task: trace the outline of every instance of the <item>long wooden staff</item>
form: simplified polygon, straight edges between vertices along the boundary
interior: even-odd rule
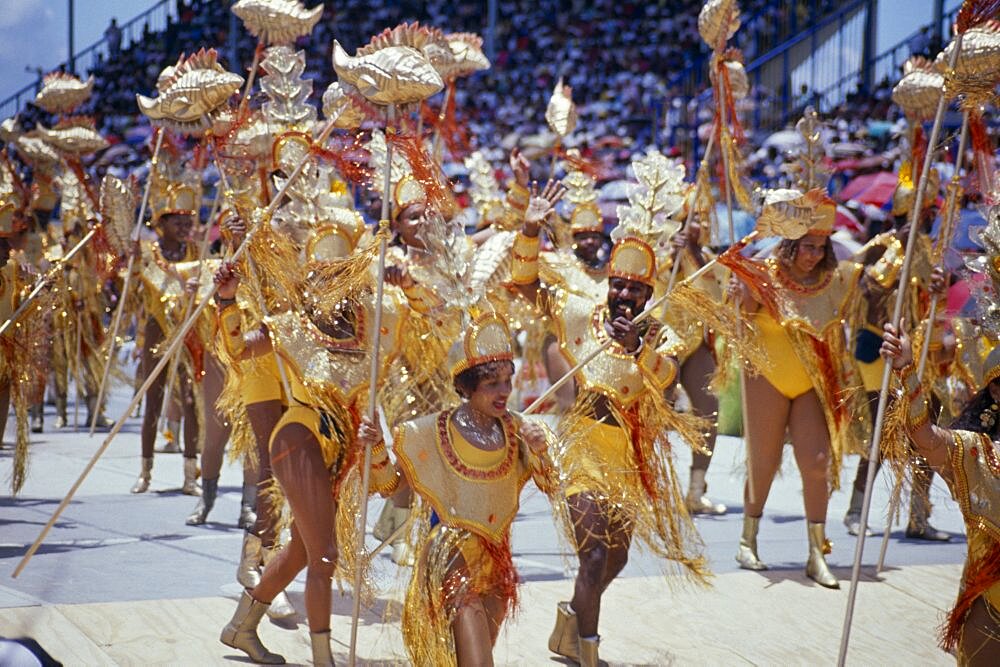
[[[14,312],[0,327],[0,335],[7,331],[32,305],[45,288],[54,280],[58,272],[63,270],[63,266],[79,253],[96,234],[99,225],[94,225],[67,254],[55,261],[46,273],[36,282],[35,286]]]
[[[720,124],[720,150],[723,166],[723,180],[725,187],[729,243],[736,243],[734,228],[733,203],[733,189],[729,147],[723,141],[725,134],[729,132],[727,117],[727,102],[730,93],[727,84],[727,77],[717,74],[718,84],[720,89],[719,102]],[[756,496],[752,461],[753,450],[747,425],[748,403],[746,381],[746,373],[741,372],[739,376],[741,409],[741,426],[746,453],[747,469],[747,488],[748,500],[752,503],[756,503]],[[734,335],[738,339],[743,336],[742,307],[741,299],[735,297],[734,304],[736,327]]]
[[[97,396],[97,406],[102,405],[106,390],[110,372],[113,362],[116,342],[133,277],[133,270],[136,257],[134,253],[129,255],[122,289],[114,315],[108,341],[107,360],[102,374],[102,378]],[[150,163],[150,170],[147,178],[139,211],[131,238],[133,244],[138,242],[148,202],[153,175],[166,130],[161,128],[158,133]],[[95,411],[91,422],[89,435],[93,436],[95,431],[96,423],[99,412]]]
[[[701,175],[703,171],[707,173],[709,166],[711,156],[715,145],[715,135],[718,127],[713,123],[712,133],[706,145],[706,150],[695,178],[695,188],[693,194],[692,202],[690,206],[684,223],[678,233],[682,234],[690,228],[701,193],[702,180]],[[679,252],[674,261],[666,289],[666,293],[672,291],[678,275],[681,262],[682,252]]]
[[[940,132],[948,95],[942,94],[938,102],[927,150],[921,170],[915,196],[915,203],[912,209],[904,259],[899,278],[900,287],[897,291],[892,320],[895,326],[899,326],[907,290],[902,287],[908,284],[909,276],[923,201],[933,157]],[[877,466],[872,464],[868,467],[860,521],[861,528],[858,533],[838,658],[838,667],[845,665],[856,598],[869,514],[874,480]],[[884,368],[868,461],[873,463],[879,459],[882,431],[888,398],[893,365],[886,363]],[[962,45],[963,31],[957,31],[948,65],[949,70],[953,71],[957,64]]]
[[[377,385],[380,356],[380,344],[384,289],[384,278],[387,244],[387,238],[383,231],[389,222],[392,187],[391,173],[392,143],[389,138],[395,120],[395,105],[389,104],[387,111],[385,172],[383,184],[383,197],[381,210],[379,255],[376,288],[374,329],[369,377],[367,417],[372,421],[376,420]],[[366,444],[364,451],[361,486],[362,492],[358,529],[359,537],[359,553],[356,560],[349,658],[349,667],[354,667],[356,663],[357,636],[360,613],[365,536],[367,531],[367,514],[371,461],[371,446]]]
[[[74,370],[74,404],[73,427],[75,433],[79,427],[79,408],[81,392],[83,388],[83,382],[81,365],[82,361],[82,328],[83,320],[81,311],[77,311],[76,318],[75,347],[75,358],[73,366]]]
[[[963,164],[968,136],[969,112],[963,114],[963,123],[961,128],[958,152],[955,162],[955,169],[951,181],[948,198],[937,244],[938,255],[943,259],[943,253],[951,244],[955,220],[959,204],[960,174]],[[934,298],[931,302],[918,362],[917,377],[918,382],[922,380],[928,359],[931,337],[935,323],[939,298]],[[893,519],[897,512],[901,497],[901,485],[896,484],[890,504],[876,569],[877,574],[883,572]],[[915,202],[914,206],[922,206],[922,202]]]
[[[18,576],[36,552],[47,535],[101,456],[124,425],[127,418],[134,410],[150,387],[168,363],[170,357],[183,342],[187,333],[210,302],[218,290],[218,285],[214,284],[205,299],[199,303],[187,321],[180,326],[172,342],[136,392],[133,398],[84,469],[17,566],[12,574],[13,579]],[[269,220],[276,210],[289,186],[299,177],[311,157],[307,154],[299,163],[266,209],[262,220]],[[232,257],[235,262],[245,251],[254,232],[251,228]],[[334,128],[334,120],[330,119],[316,141],[320,145],[324,144]]]

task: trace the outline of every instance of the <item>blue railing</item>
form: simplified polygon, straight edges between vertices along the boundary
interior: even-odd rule
[[[169,0],[159,0],[154,5],[119,27],[122,33],[121,48],[125,49],[128,45],[141,40],[146,29],[153,33],[165,30],[171,18],[175,18],[174,3]],[[94,69],[108,56],[108,47],[104,37],[88,46],[74,55],[74,65],[77,73],[82,74]],[[18,113],[29,101],[33,100],[41,84],[41,76],[37,81],[25,86],[0,102],[0,119],[8,118]],[[64,65],[69,66],[65,62],[52,68],[54,70]]]

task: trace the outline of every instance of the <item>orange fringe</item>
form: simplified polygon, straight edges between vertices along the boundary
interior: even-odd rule
[[[429,205],[447,218],[459,210],[451,189],[442,183],[443,177],[440,173],[440,169],[430,156],[422,149],[420,138],[412,135],[404,135],[388,132],[386,137],[396,150],[400,151],[406,158],[411,167],[413,177],[424,187]]]
[[[984,592],[1000,580],[1000,544],[994,541],[987,555],[973,563],[968,563],[964,570],[962,586],[958,599],[941,629],[940,646],[947,651],[954,651],[959,643],[966,618],[974,603]]]

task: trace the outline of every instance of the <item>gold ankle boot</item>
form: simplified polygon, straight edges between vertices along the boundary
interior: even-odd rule
[[[135,483],[131,489],[132,494],[145,493],[148,489],[151,482],[151,472],[153,465],[153,457],[143,457],[141,460],[141,469],[138,477]]]
[[[743,524],[743,528],[736,557],[736,560],[742,569],[759,571],[768,569],[767,565],[760,560],[757,551],[757,537],[761,517],[751,517],[744,514]]]
[[[706,496],[707,488],[707,484],[705,480],[706,470],[691,469],[689,488],[686,498],[686,503],[689,514],[719,515],[724,515],[727,510],[726,505],[719,503],[714,503]]]
[[[826,588],[836,589],[840,588],[838,580],[830,570],[825,560],[825,555],[832,551],[832,544],[825,538],[825,523],[808,522],[807,526],[809,542],[809,554],[806,569],[807,576]]]
[[[181,490],[183,494],[188,495],[197,496],[201,496],[201,490],[197,484],[197,480],[200,474],[197,464],[196,458],[184,458],[184,462],[183,466],[184,472],[184,482]]]
[[[241,597],[236,611],[233,617],[223,630],[220,636],[220,641],[226,645],[244,652],[250,657],[253,662],[264,664],[286,664],[283,656],[269,652],[262,644],[257,634],[257,627],[268,606],[253,599],[245,590]]]
[[[579,660],[578,639],[578,630],[577,617],[569,602],[558,602],[557,609],[557,618],[555,626],[549,638],[548,647],[552,653],[575,660]]]
[[[332,653],[330,642],[331,632],[328,630],[324,632],[310,632],[310,638],[312,651],[313,665],[320,667],[334,667],[335,663]]]
[[[241,555],[236,577],[238,583],[247,589],[254,589],[260,582],[261,546],[261,541],[258,536],[250,532],[245,532],[242,546]]]
[[[581,667],[598,667],[601,663],[599,657],[599,645],[600,641],[599,637],[593,638],[588,638],[578,637],[579,649],[579,656],[578,661]]]
[[[267,611],[269,618],[277,620],[290,618],[295,616],[296,612],[289,599],[284,591],[280,591],[273,599]],[[264,568],[268,565],[282,548],[277,542],[273,547],[261,549],[261,555]]]

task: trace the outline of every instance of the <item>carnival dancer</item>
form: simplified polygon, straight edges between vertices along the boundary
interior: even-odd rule
[[[188,279],[177,270],[176,265],[197,259],[197,250],[191,242],[191,232],[198,213],[201,185],[199,176],[189,171],[174,171],[178,166],[161,157],[149,177],[155,179],[151,191],[152,224],[158,235],[157,242],[144,242],[135,251],[141,254],[141,262],[136,262],[142,283],[144,315],[140,372],[147,373],[156,365],[156,351],[177,324],[173,320],[181,316],[181,299]],[[199,426],[193,383],[203,370],[204,345],[194,334],[186,342],[187,356],[178,369],[184,415],[183,434],[184,480],[181,493],[199,496],[197,455]],[[152,477],[154,446],[164,392],[168,390],[165,374],[161,374],[146,393],[141,432],[141,471],[130,492],[143,493],[149,489]]]
[[[712,333],[705,324],[682,308],[665,308],[664,321],[684,343],[677,351],[679,370],[678,382],[688,396],[693,413],[709,420],[709,427],[705,441],[705,451],[693,451],[690,469],[688,490],[685,499],[690,514],[723,515],[728,511],[725,504],[714,502],[707,494],[708,487],[706,477],[716,445],[717,431],[718,398],[709,386],[716,371],[716,361]],[[658,292],[669,285],[674,262],[680,262],[674,281],[680,281],[695,273],[711,260],[710,253],[705,249],[707,228],[699,224],[707,212],[703,209],[690,218],[690,224],[675,235],[672,244],[673,256],[659,258]],[[724,299],[720,271],[710,270],[698,282],[697,286],[701,295],[721,305]],[[675,217],[679,220],[687,218],[688,207],[697,205],[691,192],[685,199],[685,205]]]
[[[633,536],[659,556],[677,562],[696,579],[703,582],[707,574],[705,559],[696,552],[701,543],[684,505],[666,438],[667,430],[675,430],[694,447],[701,447],[704,423],[677,415],[665,400],[664,392],[676,378],[677,364],[670,351],[679,341],[656,323],[637,325],[631,320],[645,309],[656,279],[656,257],[648,240],[657,230],[641,224],[642,219],[652,224],[655,215],[629,216],[637,224],[622,226],[611,253],[606,297],[602,300],[583,295],[570,284],[542,288],[539,281],[539,230],[556,185],[551,182],[539,196],[536,187],[513,250],[512,280],[517,291],[532,301],[537,300],[558,328],[560,346],[571,365],[611,341],[590,364],[575,375],[578,391],[573,408],[561,419],[556,459],[565,500],[556,506],[580,561],[573,600],[558,604],[556,625],[549,641],[549,650],[589,666],[598,664],[598,621],[602,595],[625,566]],[[650,155],[651,166],[668,184],[656,206],[667,200],[680,207],[680,196],[665,196],[672,186],[679,194],[684,172],[661,156]]]
[[[363,565],[355,561],[353,521],[361,490],[347,478],[357,481],[357,451],[355,437],[367,398],[370,358],[375,344],[382,345],[381,360],[383,373],[398,352],[398,331],[407,312],[398,293],[388,292],[385,298],[382,331],[373,332],[370,262],[374,243],[343,262],[327,263],[326,271],[314,264],[291,282],[300,281],[303,310],[272,314],[258,329],[244,334],[235,295],[240,282],[231,265],[225,264],[216,275],[220,333],[230,358],[241,361],[276,352],[284,363],[291,392],[290,403],[270,437],[270,458],[273,472],[290,507],[293,521],[291,541],[266,566],[257,585],[243,593],[234,617],[222,632],[221,642],[246,652],[254,661],[280,665],[284,658],[266,651],[256,634],[256,626],[274,597],[306,567],[306,610],[315,664],[333,664],[330,635],[331,580],[339,566],[342,572]],[[412,307],[430,293],[413,284],[406,292]],[[376,478],[373,491],[387,494],[392,490],[381,486]],[[292,257],[284,268],[287,272],[297,264]],[[308,297],[302,293],[301,284],[308,280]],[[387,272],[387,283],[396,279]]]
[[[867,277],[865,295],[865,319],[856,336],[855,351],[873,419],[885,363],[878,355],[881,338],[880,324],[888,319],[891,305],[894,301],[904,256],[904,247],[909,231],[909,220],[916,196],[909,162],[900,168],[899,181],[893,195],[891,212],[897,229],[874,236],[857,254],[857,259],[864,264]],[[938,212],[939,175],[932,169],[921,209],[914,256],[910,273],[911,278],[905,303],[907,321],[917,323],[926,319],[931,299],[942,297],[947,284],[942,271],[934,268],[930,231]],[[910,500],[910,514],[905,533],[906,538],[933,541],[949,541],[950,535],[933,527],[929,521],[931,509],[929,494],[934,472],[930,467],[917,460]],[[851,500],[843,521],[849,533],[855,536],[860,529],[861,508],[868,471],[869,461],[863,453],[853,484]],[[930,385],[937,385],[940,377],[938,364],[929,364],[926,368]],[[950,402],[946,395],[937,399],[939,407],[942,398]]]
[[[959,665],[993,665],[1000,661],[1000,511],[1000,474],[998,464],[1000,452],[1000,350],[994,350],[986,360],[984,384],[959,417],[947,429],[934,424],[930,412],[930,396],[917,376],[909,337],[891,324],[886,324],[881,353],[898,373],[901,384],[905,429],[917,452],[945,480],[958,502],[965,521],[968,538],[968,553],[958,597],[943,628],[942,647],[956,653]]]
[[[449,355],[448,363],[456,390],[462,397],[461,405],[399,425],[393,432],[393,450],[403,486],[410,486],[421,499],[417,562],[407,590],[402,622],[404,640],[411,662],[420,665],[493,665],[492,650],[503,623],[516,606],[517,573],[513,563],[510,542],[511,525],[518,510],[520,491],[531,477],[544,493],[552,495],[557,488],[554,470],[547,453],[545,428],[508,411],[507,402],[512,390],[513,354],[509,331],[502,318],[488,312],[475,318]],[[373,470],[392,469],[378,422],[362,421],[358,441],[373,446]]]
[[[756,370],[760,375],[743,374],[747,400],[745,420],[747,430],[749,475],[745,488],[743,529],[736,558],[743,569],[767,570],[756,549],[759,525],[774,476],[780,467],[786,432],[790,434],[794,454],[802,479],[809,548],[805,574],[824,587],[840,588],[824,557],[832,549],[824,534],[829,495],[838,485],[842,454],[863,445],[866,411],[855,388],[861,383],[846,347],[844,324],[857,309],[862,268],[851,261],[837,262],[831,242],[836,205],[817,188],[804,195],[794,190],[772,191],[764,201],[777,209],[784,201],[811,208],[814,224],[802,238],[781,240],[770,258],[763,260],[746,258],[741,254],[749,241],[736,242],[719,259],[735,273],[731,286],[744,312],[751,315],[769,364]]]

